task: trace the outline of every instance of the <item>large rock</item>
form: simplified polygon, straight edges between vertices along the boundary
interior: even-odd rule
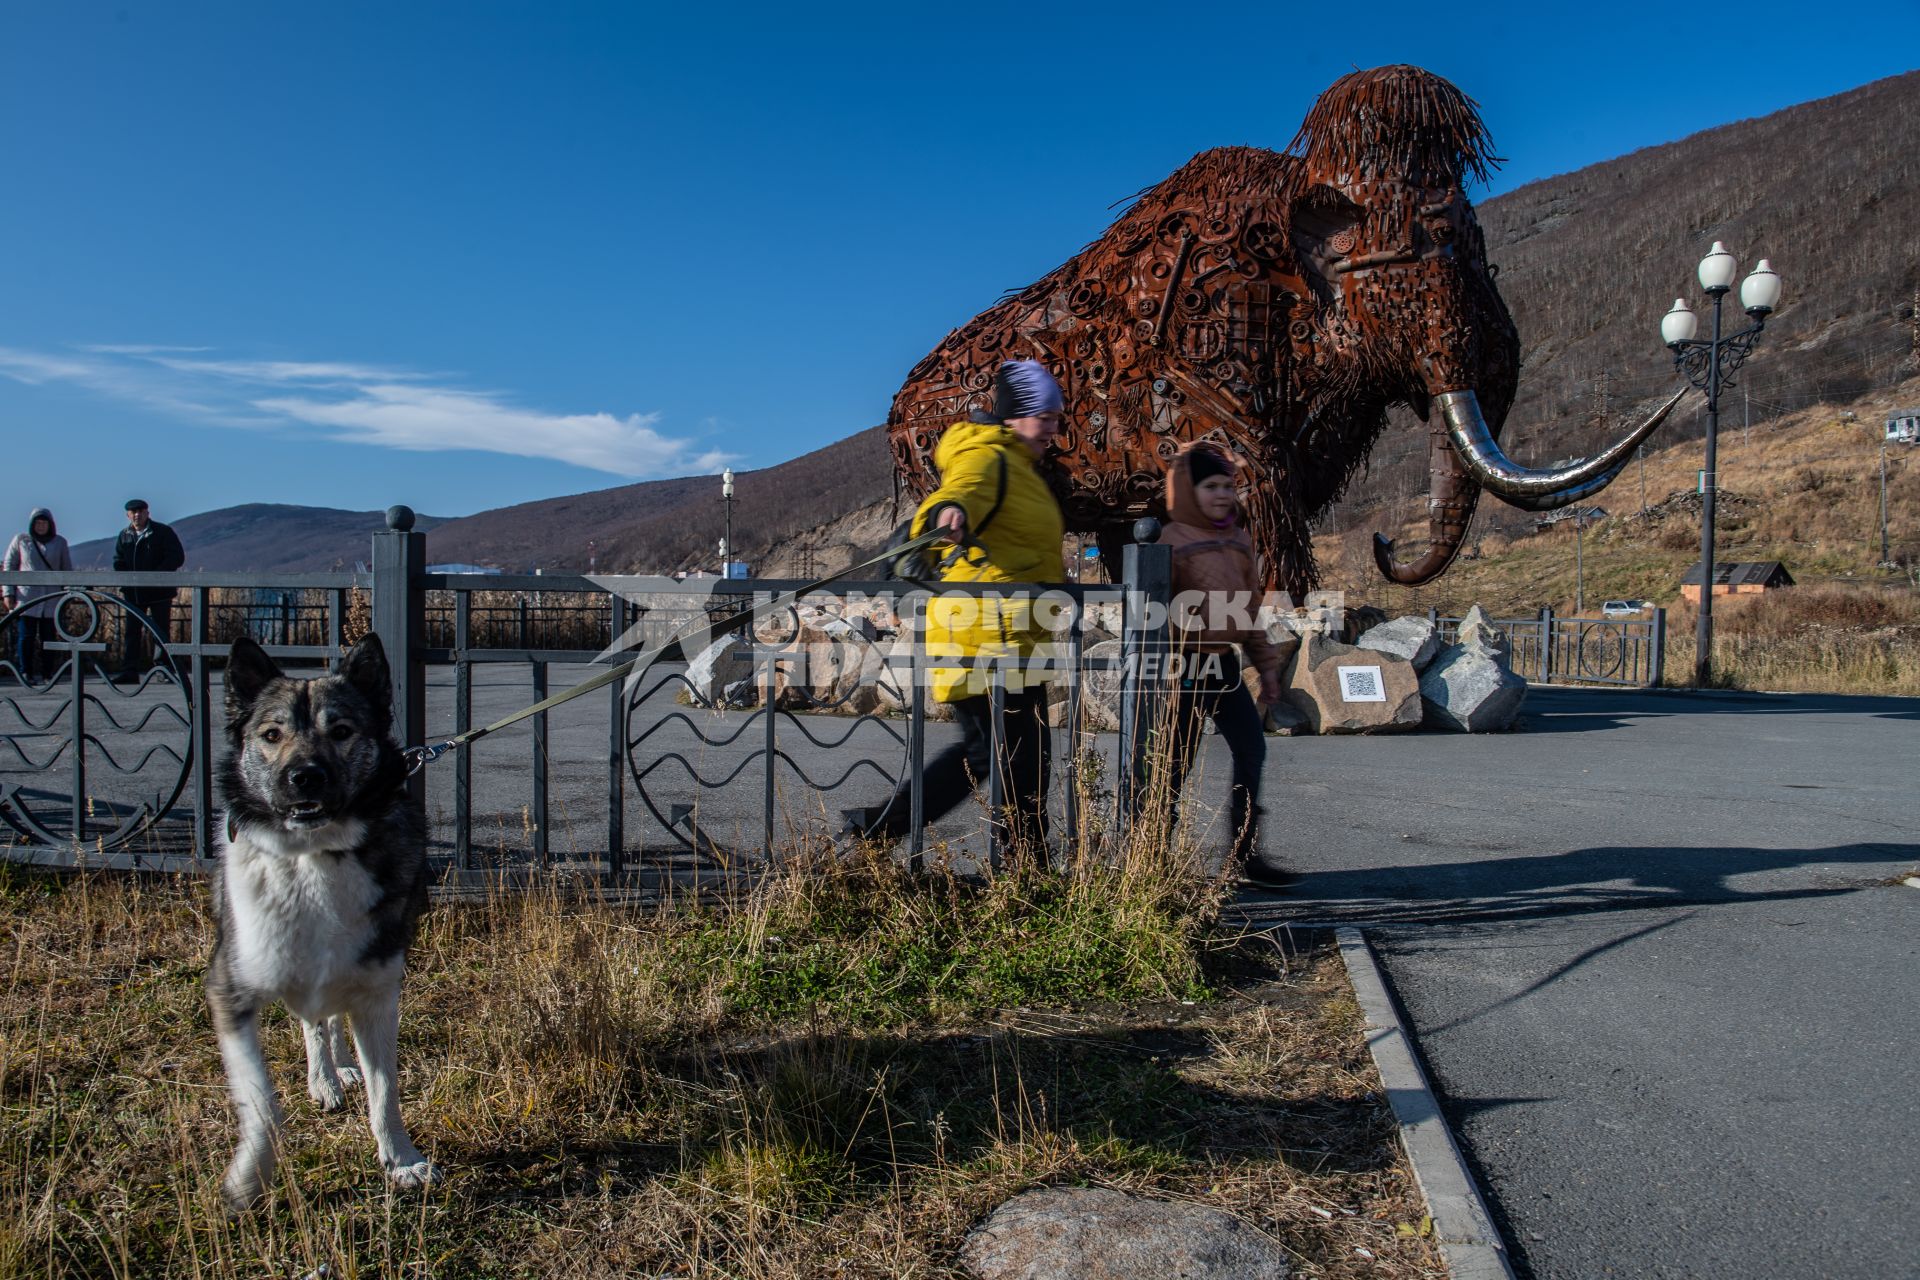
[[[754,687],[754,669],[749,646],[739,634],[728,634],[721,637],[692,658],[685,673],[694,705],[710,707],[752,706],[757,704],[757,692]]]
[[[1434,727],[1470,732],[1496,732],[1512,728],[1523,704],[1528,682],[1511,670],[1511,644],[1476,605],[1461,623],[1458,642],[1446,648],[1419,679],[1426,723]]]
[[[1280,701],[1269,707],[1263,708],[1263,728],[1266,733],[1273,736],[1289,737],[1309,734],[1313,731],[1304,714],[1283,697]]]
[[[960,1260],[981,1280],[1281,1280],[1290,1273],[1282,1248],[1248,1225],[1221,1211],[1190,1204],[1152,1200],[1102,1188],[1047,1188],[1026,1192],[1004,1203],[965,1240]]]
[[[1313,636],[1305,637],[1288,675],[1287,701],[1300,711],[1314,732],[1322,734],[1380,733],[1415,730],[1423,723],[1420,678],[1409,662],[1390,655]]]
[[[1463,618],[1456,633],[1455,644],[1475,644],[1496,655],[1510,666],[1512,647],[1508,636],[1496,626],[1481,607],[1477,605],[1471,606]]]
[[[1424,616],[1409,615],[1376,625],[1362,633],[1357,642],[1359,647],[1390,654],[1409,661],[1416,671],[1424,671],[1440,651],[1442,644],[1433,622]]]
[[[880,710],[902,714],[910,713],[912,704],[911,683],[913,676],[909,661],[916,642],[910,635],[902,634],[894,640],[890,648],[884,648],[874,687]],[[951,704],[935,701],[928,689],[925,704],[927,720],[946,721],[952,719]]]
[[[774,659],[774,682],[782,708],[811,709],[861,715],[878,709],[883,705],[877,686],[883,674],[884,652],[878,645],[874,627],[868,618],[816,618],[803,623],[781,646],[782,652]]]

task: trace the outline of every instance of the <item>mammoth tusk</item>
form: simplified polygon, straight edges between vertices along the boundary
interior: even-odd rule
[[[1582,493],[1598,492],[1623,467],[1635,448],[1661,424],[1689,388],[1683,387],[1619,442],[1592,457],[1566,467],[1550,470],[1535,470],[1517,465],[1504,454],[1482,416],[1475,391],[1447,391],[1435,397],[1450,437],[1471,477],[1492,493],[1516,505],[1582,488]],[[1571,499],[1560,495],[1552,506]],[[1601,482],[1591,488],[1583,488],[1596,480]]]
[[[1624,460],[1601,476],[1580,484],[1542,494],[1523,497],[1509,497],[1501,499],[1513,507],[1529,511],[1546,511],[1578,501],[1597,493],[1604,489],[1616,479],[1628,463]]]

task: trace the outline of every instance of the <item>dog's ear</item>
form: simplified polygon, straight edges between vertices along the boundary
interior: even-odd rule
[[[365,700],[376,718],[378,731],[383,734],[391,727],[393,698],[390,671],[382,643],[377,634],[369,632],[356,643],[343,660],[341,674]]]
[[[230,728],[245,720],[261,691],[274,680],[283,677],[283,672],[259,644],[249,637],[241,636],[231,647],[225,671],[225,705],[227,718]]]

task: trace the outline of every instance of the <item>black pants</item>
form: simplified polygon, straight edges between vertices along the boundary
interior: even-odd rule
[[[128,672],[143,672],[154,663],[152,636],[132,617],[125,620],[125,639],[122,670]],[[163,639],[170,637],[170,623],[173,600],[169,598],[155,601],[131,601],[133,612],[147,618]]]
[[[1046,722],[1046,688],[1037,687],[1005,695],[1003,722],[1004,735],[1001,782],[1006,811],[992,816],[1005,849],[1027,852],[1044,859],[1052,736]],[[927,760],[923,773],[923,818],[931,824],[968,798],[976,785],[987,783],[991,758],[991,700],[986,694],[951,703],[964,737]],[[869,837],[879,840],[896,840],[911,833],[911,780],[904,780],[887,806],[868,810],[857,823]]]
[[[1262,718],[1243,682],[1238,656],[1229,654],[1217,668],[1196,679],[1184,681],[1174,695],[1172,714],[1172,737],[1167,768],[1170,791],[1176,802],[1197,750],[1204,721],[1210,717],[1229,746],[1233,760],[1229,810],[1233,857],[1241,863],[1258,852],[1258,800],[1266,752],[1266,742]]]

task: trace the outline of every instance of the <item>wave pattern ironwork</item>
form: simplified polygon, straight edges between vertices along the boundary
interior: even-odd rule
[[[73,588],[26,603],[0,617],[0,820],[30,844],[102,853],[127,847],[169,813],[187,785],[191,764],[192,695],[179,674],[165,636],[140,609],[111,593]]]
[[[909,770],[911,746],[903,721],[888,718],[910,706],[911,686],[887,663],[883,640],[847,600],[820,598],[748,631],[727,634],[681,669],[651,672],[629,695],[625,754],[631,778],[646,810],[680,845],[703,859],[728,868],[763,858],[770,849],[801,844],[806,833],[831,824],[828,797],[858,779],[894,789]]]

